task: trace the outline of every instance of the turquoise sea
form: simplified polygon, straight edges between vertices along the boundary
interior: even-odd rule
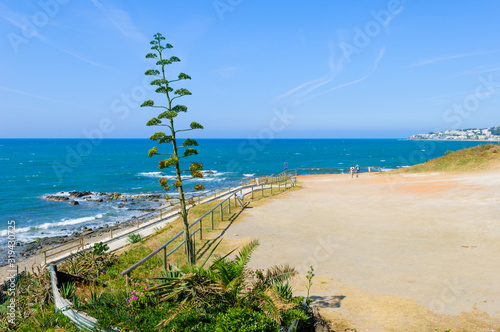
[[[119,222],[141,213],[117,207],[115,203],[94,204],[82,200],[78,206],[72,206],[66,202],[51,202],[42,198],[47,195],[71,191],[116,192],[133,194],[142,193],[162,193],[157,180],[166,172],[157,169],[159,156],[149,158],[146,153],[155,143],[146,139],[113,139],[93,141],[88,139],[0,139],[0,237],[1,252],[5,248],[8,220],[15,220],[18,241],[30,241],[38,237],[70,234],[81,226],[93,227]],[[456,150],[480,144],[479,142],[413,141],[394,139],[286,139],[264,140],[232,139],[199,139],[199,155],[184,159],[186,168],[189,162],[197,161],[203,163],[205,171],[210,171],[202,181],[207,189],[212,189],[245,177],[281,173],[286,161],[289,169],[303,167],[347,167],[354,163],[363,166],[380,166],[385,170],[408,166],[441,156],[448,150]],[[160,151],[168,152],[168,145],[161,145]]]

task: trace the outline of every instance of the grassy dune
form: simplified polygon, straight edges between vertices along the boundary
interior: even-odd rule
[[[427,162],[402,169],[392,171],[392,173],[410,173],[433,172],[468,172],[481,171],[500,168],[500,144],[485,144],[452,152],[448,152],[442,157],[427,161]]]

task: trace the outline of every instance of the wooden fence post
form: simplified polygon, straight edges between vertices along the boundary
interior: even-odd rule
[[[254,193],[253,186],[251,186],[251,196],[252,200],[254,197]]]
[[[223,210],[222,205],[225,203],[221,202],[220,207],[220,220],[223,221]]]
[[[262,184],[261,187],[261,196],[264,197],[264,184]]]

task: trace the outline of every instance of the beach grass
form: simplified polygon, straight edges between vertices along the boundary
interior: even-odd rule
[[[455,151],[447,151],[445,155],[441,157],[427,161],[424,163],[392,171],[389,173],[412,173],[435,172],[470,172],[483,171],[500,167],[500,144],[485,144],[478,146]]]

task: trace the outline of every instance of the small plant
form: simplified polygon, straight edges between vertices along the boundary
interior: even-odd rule
[[[101,242],[97,243],[94,243],[93,254],[96,255],[100,255],[109,250],[109,246],[106,244],[104,244]]]
[[[75,286],[72,282],[68,282],[68,283],[63,284],[61,288],[60,287],[61,295],[62,297],[66,299],[72,299],[75,295]]]
[[[277,283],[275,286],[276,291],[285,299],[289,300],[292,299],[293,295],[293,290],[289,283],[287,282],[285,283]]]
[[[77,295],[74,295],[72,300],[73,306],[76,310],[79,310],[81,308],[79,298]]]
[[[140,234],[129,234],[128,236],[128,240],[131,244],[139,242],[142,240],[142,235]]]
[[[90,291],[91,299],[91,304],[96,304],[100,301],[102,293],[98,293],[95,289],[91,289]]]
[[[310,270],[307,272],[307,276],[306,277],[308,281],[307,292],[306,300],[307,299],[309,299],[310,289],[313,283],[312,282],[313,277],[315,276],[314,271],[314,270],[313,266],[310,266]]]

